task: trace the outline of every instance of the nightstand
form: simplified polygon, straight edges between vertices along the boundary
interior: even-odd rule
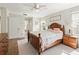
[[[63,44],[67,45],[73,48],[77,48],[78,47],[77,38],[77,37],[65,34],[63,37]]]

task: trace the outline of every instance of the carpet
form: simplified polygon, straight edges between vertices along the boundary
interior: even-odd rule
[[[52,47],[49,49],[41,53],[41,55],[79,55],[79,48],[75,49],[72,48],[63,44],[59,44],[59,45]],[[27,39],[21,39],[23,40],[18,40],[18,46],[19,50],[18,48],[19,52],[19,55],[38,55],[37,51],[35,50],[31,44],[27,42]]]
[[[13,39],[9,39],[9,43],[7,55],[18,55],[19,54],[18,49],[18,45],[17,40]]]

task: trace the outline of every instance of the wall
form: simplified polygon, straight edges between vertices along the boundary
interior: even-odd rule
[[[40,31],[40,22],[41,22],[39,17],[33,17],[33,31]]]
[[[73,7],[69,9],[68,9],[58,12],[54,13],[43,18],[41,19],[46,19],[47,23],[48,26],[49,24],[50,19],[54,16],[61,15],[61,22],[60,20],[61,24],[65,25],[65,33],[68,34],[70,33],[68,33],[69,29],[70,25],[71,27],[72,19],[72,13],[78,11],[79,11],[79,6],[75,6],[77,7]]]
[[[6,22],[7,18],[6,17],[6,9],[5,8],[1,8],[1,25],[2,23],[1,27],[1,31],[2,33],[6,33],[7,32],[6,29],[6,24],[7,26]]]
[[[39,17],[34,17],[30,16],[32,17],[27,17],[25,18],[26,22],[30,23],[29,24],[28,27],[30,28],[27,28],[31,31],[40,31],[41,30],[40,25],[41,22]],[[27,30],[27,29],[26,28],[26,30]]]
[[[40,26],[41,30],[41,31],[46,30],[47,30],[48,27],[46,19],[41,19],[40,21],[41,23],[40,24],[41,28]]]
[[[6,19],[7,21],[6,14],[6,8],[0,7],[0,33],[7,33],[7,32],[6,28],[7,30],[6,24],[7,26]]]
[[[32,31],[33,29],[33,18],[31,17],[27,17],[29,16],[25,17],[25,30],[28,31],[28,30]]]

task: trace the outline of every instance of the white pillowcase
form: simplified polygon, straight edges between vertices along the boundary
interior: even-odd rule
[[[60,31],[60,29],[58,28],[54,28],[54,31]]]
[[[60,29],[59,28],[55,28],[53,29],[48,29],[48,31],[55,32],[60,32]]]
[[[53,31],[53,29],[48,29],[48,31]]]

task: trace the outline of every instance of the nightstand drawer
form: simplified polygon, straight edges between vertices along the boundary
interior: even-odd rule
[[[69,45],[69,42],[65,40],[62,42],[67,45]]]
[[[63,40],[68,40],[68,37],[65,35],[64,34]]]
[[[73,43],[77,43],[76,39],[75,38],[71,38],[70,36],[69,41],[69,42]]]
[[[69,46],[73,48],[77,48],[77,44],[73,43],[69,43]]]

